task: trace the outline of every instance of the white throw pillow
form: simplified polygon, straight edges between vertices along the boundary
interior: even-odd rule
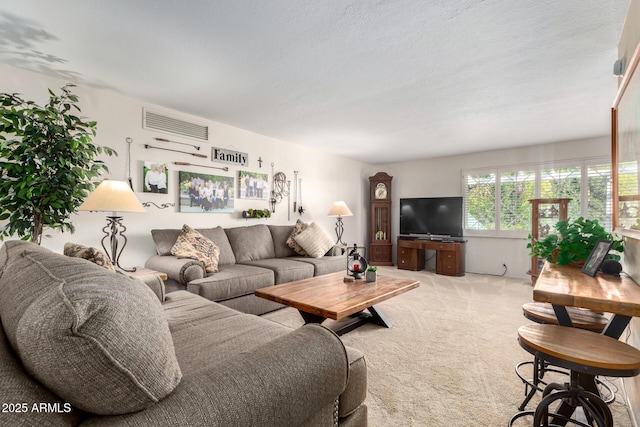
[[[315,258],[319,258],[323,256],[334,246],[334,242],[330,236],[320,227],[316,223],[312,223],[303,231],[294,237],[294,239],[304,250],[308,256]]]

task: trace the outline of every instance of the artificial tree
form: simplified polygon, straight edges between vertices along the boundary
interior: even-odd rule
[[[101,154],[118,155],[113,149],[93,144],[96,133],[96,122],[77,115],[81,111],[78,105],[78,97],[71,92],[74,85],[68,84],[61,88],[61,94],[49,90],[49,102],[42,107],[31,101],[26,101],[18,94],[0,93],[0,224],[0,241],[5,237],[14,236],[40,244],[44,227],[64,231],[75,231],[70,216],[94,188],[92,180],[108,169],[96,157]]]

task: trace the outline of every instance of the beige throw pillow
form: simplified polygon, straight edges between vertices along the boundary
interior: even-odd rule
[[[116,272],[115,268],[111,261],[104,252],[96,248],[68,242],[64,247],[63,252],[66,256],[85,259],[103,267],[111,271]]]
[[[304,249],[308,256],[315,258],[319,258],[323,256],[334,246],[334,242],[330,236],[320,227],[315,223],[311,223],[306,229],[296,236],[294,238],[297,243]]]
[[[307,254],[303,248],[298,244],[295,238],[297,236],[309,226],[298,218],[295,225],[294,229],[289,237],[286,241],[286,244],[298,254],[302,256],[306,256]]]
[[[218,246],[199,232],[184,224],[182,231],[171,250],[171,254],[179,257],[195,259],[204,263],[207,272],[214,273],[218,271],[218,264],[220,253]]]

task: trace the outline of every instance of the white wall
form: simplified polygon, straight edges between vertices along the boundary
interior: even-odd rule
[[[366,191],[368,182],[362,163],[218,123],[204,120],[210,125],[210,139],[203,149],[210,156],[210,145],[249,153],[249,167],[239,167],[217,163],[183,154],[145,149],[144,144],[184,150],[190,148],[154,141],[155,137],[168,135],[142,128],[142,107],[163,111],[169,110],[105,90],[77,86],[75,92],[79,97],[83,115],[99,123],[95,143],[115,148],[119,157],[103,157],[110,171],[109,179],[125,180],[128,175],[127,170],[126,137],[132,138],[132,176],[137,197],[143,202],[175,203],[177,207],[160,210],[152,206],[143,214],[123,213],[129,241],[121,261],[122,266],[142,265],[154,251],[150,230],[154,228],[179,228],[185,223],[194,227],[255,225],[259,223],[280,224],[294,223],[299,217],[306,222],[317,221],[334,238],[335,218],[328,218],[326,214],[334,201],[344,199],[355,215],[344,219],[345,230],[343,240],[348,243],[364,243],[367,233],[365,209],[368,196]],[[291,212],[289,220],[286,197],[270,219],[246,220],[240,217],[241,211],[251,208],[268,208],[267,202],[236,198],[235,212],[231,214],[201,213],[177,213],[178,170],[191,170],[211,174],[235,177],[237,190],[238,183],[237,170],[246,170],[271,174],[272,161],[276,172],[284,172],[293,185],[295,169],[302,180],[304,215]],[[56,90],[63,86],[66,82],[0,64],[1,91],[21,93],[25,99],[33,100],[41,104],[47,101],[48,88]],[[75,216],[76,231],[74,235],[46,230],[42,245],[60,253],[66,241],[71,241],[99,247],[107,213],[91,212],[79,212]],[[142,166],[144,161],[172,162],[179,161],[217,166],[229,166],[229,172],[202,168],[171,165],[168,195],[142,193]],[[188,138],[168,137],[172,139],[188,142]],[[261,169],[257,163],[259,156],[264,160]]]
[[[393,205],[398,207],[400,198],[417,197],[461,196],[463,190],[461,171],[477,168],[549,162],[583,158],[602,157],[610,158],[610,137],[606,137],[485,152],[425,160],[392,164],[370,168],[369,171],[384,170],[393,177]],[[503,274],[502,264],[505,260],[508,268],[507,276],[525,278],[530,266],[526,242],[520,238],[467,237],[466,272],[497,274]],[[394,207],[392,216],[393,236],[399,234],[399,209]],[[610,114],[606,111],[602,114]]]
[[[145,214],[123,214],[129,242],[120,264],[125,266],[142,264],[154,251],[150,230],[154,228],[179,228],[185,223],[195,227],[252,225],[258,223],[281,224],[294,223],[298,217],[307,222],[316,221],[333,236],[335,219],[325,216],[334,200],[345,200],[355,215],[344,219],[345,229],[343,242],[368,244],[368,177],[382,170],[393,176],[392,232],[397,237],[399,226],[398,199],[405,197],[457,196],[462,194],[461,170],[485,167],[522,164],[611,155],[609,137],[559,143],[384,165],[369,165],[219,123],[198,118],[193,118],[210,124],[210,145],[250,153],[250,167],[231,167],[229,172],[193,167],[184,169],[237,178],[237,169],[271,174],[271,162],[275,163],[275,172],[284,172],[293,182],[295,169],[302,177],[304,216],[293,213],[287,218],[286,200],[277,206],[271,219],[245,220],[240,218],[240,211],[255,207],[267,207],[266,202],[236,199],[236,212],[232,214],[190,214],[177,212],[177,207],[161,210],[150,206]],[[167,109],[109,91],[80,86],[76,90],[85,116],[98,122],[97,144],[110,146],[118,151],[119,157],[104,159],[110,170],[109,178],[122,180],[127,178],[126,137],[132,137],[132,176],[138,198],[144,202],[177,203],[178,165],[170,169],[169,195],[142,193],[142,162],[147,161],[171,162],[176,161],[224,166],[210,161],[176,153],[143,149],[144,144],[163,145],[151,138],[166,135],[142,129],[142,107],[163,111]],[[503,260],[508,264],[508,276],[525,278],[529,263],[525,242],[519,239],[468,237],[466,267],[468,272],[501,274]],[[2,91],[22,93],[25,98],[41,103],[45,102],[48,88],[61,88],[66,82],[0,64],[0,80],[3,84]],[[80,212],[75,216],[76,230],[75,235],[47,232],[42,245],[60,252],[65,242],[71,241],[99,247],[105,220],[105,213]],[[264,160],[261,169],[256,161],[260,156]],[[165,146],[179,149],[184,146]]]

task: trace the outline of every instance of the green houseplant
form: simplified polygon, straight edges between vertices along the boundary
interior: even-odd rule
[[[271,211],[268,209],[248,209],[247,211],[243,211],[242,214],[243,218],[269,218],[271,215]]]
[[[70,90],[75,85],[67,84],[58,95],[49,89],[49,102],[42,107],[31,101],[26,101],[18,94],[0,93],[0,219],[4,224],[0,229],[0,239],[14,235],[40,244],[44,227],[65,231],[75,231],[70,216],[95,186],[92,180],[108,168],[95,158],[102,153],[109,155],[117,154],[114,150],[94,144],[92,141],[96,134],[96,123],[79,116],[78,97]]]
[[[368,282],[375,282],[377,279],[377,266],[369,266],[366,271],[365,274],[365,280]]]
[[[611,251],[622,253],[624,249],[621,239],[606,231],[597,219],[591,220],[580,217],[574,220],[559,221],[555,226],[558,234],[549,234],[543,239],[532,241],[533,236],[529,235],[529,242],[527,246],[530,250],[529,255],[541,258],[560,265],[579,264],[586,260],[599,239],[613,240]],[[620,260],[620,254],[610,253],[608,259]]]

